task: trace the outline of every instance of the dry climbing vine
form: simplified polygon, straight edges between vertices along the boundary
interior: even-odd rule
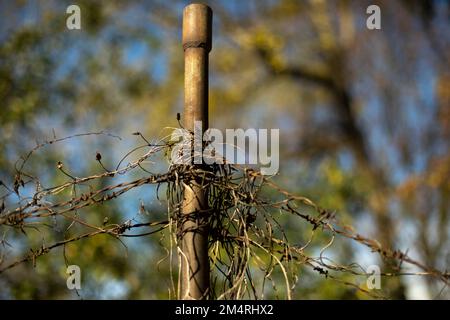
[[[271,284],[279,297],[291,299],[296,286],[301,285],[302,271],[306,268],[320,276],[352,287],[374,298],[387,298],[357,282],[351,282],[342,276],[350,274],[356,277],[368,277],[365,270],[358,262],[344,263],[334,261],[325,254],[338,238],[356,242],[377,253],[383,258],[396,262],[398,272],[381,274],[386,277],[409,275],[434,277],[448,287],[449,273],[437,270],[411,258],[407,253],[383,247],[378,241],[364,237],[339,220],[339,214],[322,208],[308,198],[294,195],[278,186],[272,178],[261,175],[257,169],[227,164],[198,167],[187,165],[167,165],[166,173],[154,174],[143,167],[144,163],[157,155],[169,155],[174,144],[166,138],[151,142],[138,132],[134,133],[146,143],[129,151],[111,171],[103,164],[101,153],[95,153],[95,160],[100,164],[101,172],[85,177],[74,176],[61,159],[54,166],[66,180],[62,183],[54,186],[44,186],[41,180],[27,172],[27,164],[35,153],[47,146],[90,135],[108,135],[102,131],[63,138],[54,138],[39,144],[16,163],[12,186],[0,181],[2,187],[0,222],[0,274],[26,262],[36,265],[40,257],[51,252],[54,248],[67,246],[74,242],[104,234],[120,240],[125,237],[142,237],[170,230],[171,239],[168,257],[183,255],[178,246],[180,225],[186,217],[179,212],[183,196],[183,181],[189,181],[200,177],[208,198],[209,253],[211,270],[211,299],[264,299],[267,286]],[[160,188],[166,188],[167,218],[163,220],[139,222],[128,220],[116,225],[105,221],[101,224],[91,224],[82,213],[87,207],[101,205],[115,198],[124,197],[127,192],[144,185],[156,185],[158,198]],[[57,218],[66,220],[68,224],[62,240],[30,249],[26,255],[18,257],[10,255],[8,233],[11,228],[21,230],[26,238],[28,228],[38,229],[45,233],[45,227],[56,227],[50,221]],[[288,236],[285,231],[286,221],[293,221],[293,216],[300,225],[302,237]],[[118,183],[113,183],[117,176],[129,177],[131,173],[142,176]],[[73,225],[83,226],[83,232],[74,232]],[[175,298],[177,289],[173,280],[171,296]],[[129,156],[142,152],[134,161],[128,161]],[[96,187],[100,180],[107,186]],[[319,250],[310,250],[323,242]],[[408,271],[408,266],[421,271]],[[176,278],[177,272],[173,271],[172,277]]]

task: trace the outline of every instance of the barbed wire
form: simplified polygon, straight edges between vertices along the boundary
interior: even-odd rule
[[[279,284],[276,278],[280,275],[284,290],[280,297],[290,299],[299,279],[299,271],[305,268],[326,278],[351,287],[374,298],[388,298],[342,276],[347,275],[366,277],[371,275],[358,263],[340,264],[325,256],[326,251],[332,247],[337,237],[361,244],[382,258],[397,262],[396,272],[380,273],[386,277],[409,276],[431,276],[442,282],[445,286],[449,286],[449,272],[441,271],[413,259],[405,252],[384,247],[376,240],[359,235],[350,225],[342,223],[337,217],[335,212],[324,209],[308,198],[295,195],[277,185],[271,177],[264,176],[256,169],[238,165],[227,164],[225,159],[221,159],[223,164],[204,166],[169,164],[165,173],[155,174],[150,172],[141,165],[153,157],[159,155],[170,156],[174,143],[167,137],[150,142],[139,132],[132,133],[146,142],[126,153],[113,170],[108,170],[102,161],[102,155],[97,152],[95,158],[103,172],[78,178],[59,160],[54,167],[68,179],[57,186],[44,187],[39,178],[25,171],[27,162],[43,147],[76,138],[92,135],[105,135],[119,139],[119,137],[103,132],[94,132],[59,138],[54,133],[52,139],[38,144],[15,164],[14,180],[11,187],[0,180],[0,186],[7,192],[0,196],[0,227],[4,232],[0,244],[0,274],[26,262],[31,262],[35,267],[37,259],[55,249],[83,239],[105,234],[119,240],[126,237],[139,237],[169,231],[172,237],[166,258],[170,258],[172,283],[171,296],[177,297],[174,278],[178,277],[172,266],[172,256],[183,257],[179,242],[185,231],[180,227],[186,219],[206,218],[209,232],[209,251],[211,270],[211,298],[220,299],[265,298],[266,283],[270,282],[277,293]],[[163,184],[166,188],[167,218],[160,221],[139,222],[127,220],[119,224],[108,224],[107,220],[100,225],[91,223],[81,214],[82,210],[94,205],[101,205],[143,185],[156,185],[158,191]],[[11,246],[6,236],[8,228],[20,229],[26,237],[26,229],[48,226],[46,218],[64,218],[69,224],[65,231],[65,239],[30,249],[26,255],[13,259],[9,257],[7,248]],[[181,213],[181,208],[185,182],[195,180],[201,180],[201,186],[208,198],[209,210],[188,215]],[[285,216],[296,217],[305,223],[302,227],[302,233],[310,233],[303,245],[293,245],[280,219]],[[118,176],[125,176],[132,172],[144,176],[139,178],[99,187],[95,183],[113,180]],[[317,255],[308,254],[308,248],[317,246],[313,240],[319,236],[328,239]],[[141,150],[146,151],[135,160],[124,164],[130,155]],[[74,225],[82,226],[84,232],[69,235],[69,229]],[[407,265],[418,268],[419,272],[403,271]],[[151,230],[134,234],[129,231],[143,228]],[[258,280],[252,275],[262,271],[263,277]],[[34,191],[30,191],[32,184]]]

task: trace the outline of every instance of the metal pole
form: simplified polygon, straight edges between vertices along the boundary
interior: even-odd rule
[[[206,130],[208,126],[208,57],[212,42],[212,11],[208,6],[201,4],[191,4],[185,7],[183,14],[183,27],[182,40],[184,52],[185,68],[184,128],[194,133],[194,121],[202,121],[202,130]],[[207,299],[209,292],[209,280],[208,233],[207,218],[208,210],[207,195],[202,187],[203,181],[199,178],[191,181],[185,181],[182,208],[183,219],[181,227],[181,252],[180,299]]]

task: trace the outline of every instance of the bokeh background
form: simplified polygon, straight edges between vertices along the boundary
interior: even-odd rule
[[[235,1],[206,1],[214,10],[213,47],[210,56],[210,126],[217,128],[280,128],[280,171],[275,180],[291,192],[307,196],[323,207],[334,210],[340,219],[353,224],[359,233],[375,238],[384,245],[400,249],[429,266],[444,270],[450,266],[450,2],[445,0]],[[101,170],[95,160],[96,151],[101,152],[105,166],[114,166],[124,154],[140,142],[131,133],[140,131],[147,137],[164,137],[177,125],[176,113],[183,110],[183,52],[181,44],[181,17],[186,1],[0,1],[0,177],[5,184],[13,184],[15,162],[39,142],[78,133],[106,131],[122,138],[98,135],[77,138],[41,149],[27,164],[27,170],[39,176],[48,187],[66,180],[55,168],[59,160],[76,176],[90,175]],[[80,298],[66,287],[66,261],[82,267],[82,298],[154,299],[169,298],[170,277],[166,259],[167,234],[125,239],[127,248],[110,237],[102,236],[77,242],[39,258],[34,268],[30,262],[0,274],[0,299]],[[82,214],[94,220],[122,221],[145,213],[153,218],[166,216],[164,200],[157,200],[154,188],[146,186],[106,205],[84,210]],[[449,298],[450,291],[429,277],[387,278],[382,279],[382,290],[394,298]],[[294,291],[296,299],[352,299],[365,298],[352,288],[335,283],[304,270]],[[61,238],[64,230],[55,223],[47,233],[0,228],[2,238],[8,237],[10,246],[2,242],[2,261],[22,255],[43,242]],[[365,267],[377,263],[388,273],[390,266],[375,255],[351,243],[344,242],[329,250],[337,261],[356,261]],[[82,30],[66,29],[66,8],[71,4],[80,5]],[[366,9],[371,3],[381,7],[381,30],[368,30]],[[287,220],[284,225],[294,242],[301,239],[302,228]],[[167,164],[148,164],[155,170],[163,170]],[[267,297],[277,297],[277,293],[269,290]]]

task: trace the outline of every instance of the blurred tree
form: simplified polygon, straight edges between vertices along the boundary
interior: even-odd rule
[[[325,207],[335,209],[340,216],[364,226],[367,220],[375,223],[367,231],[388,247],[408,249],[430,266],[446,269],[449,263],[450,77],[449,3],[445,1],[378,1],[382,17],[382,30],[366,30],[365,23],[368,1],[281,0],[277,1],[214,1],[214,42],[211,54],[211,127],[281,127],[281,168],[278,180],[289,189],[309,196]],[[183,62],[180,35],[181,11],[187,1],[78,1],[82,14],[82,31],[70,31],[65,28],[65,9],[71,1],[31,1],[1,2],[0,55],[0,133],[4,141],[0,146],[0,177],[5,183],[12,184],[15,172],[11,164],[39,141],[53,137],[52,127],[59,137],[76,132],[112,131],[124,137],[138,130],[149,136],[165,135],[164,127],[176,127],[175,113],[181,111],[183,80]],[[89,281],[84,297],[106,297],[114,291],[120,297],[147,298],[167,297],[167,287],[170,283],[167,268],[160,267],[161,278],[148,268],[165,256],[163,245],[169,240],[156,237],[131,240],[126,258],[120,244],[105,237],[66,246],[66,259],[82,264]],[[40,298],[73,297],[65,287],[65,266],[59,251],[40,259],[33,274],[28,264],[1,275],[2,298]],[[27,166],[31,173],[44,170],[49,186],[61,179],[54,167],[57,161],[67,159],[69,167],[78,173],[99,170],[94,151],[101,148],[103,157],[111,166],[134,142],[92,139],[86,143],[72,142],[35,157]],[[297,298],[358,298],[355,292],[305,272],[295,292]],[[107,215],[111,221],[135,215],[139,206],[137,197],[131,204],[112,203],[112,207],[97,207],[82,214],[101,221]],[[382,290],[397,298],[411,297],[416,284],[384,277]],[[362,256],[357,249],[344,244],[335,249],[338,261],[360,260]],[[421,296],[448,295],[429,278]],[[163,206],[154,204],[148,192],[139,195],[150,209],[164,214]],[[382,269],[387,272],[400,268],[386,260]],[[286,221],[287,232],[295,237],[299,230],[289,230],[290,222]],[[29,235],[30,242],[39,243],[40,235]],[[115,279],[116,289],[106,286],[110,278]],[[64,238],[64,232],[53,232],[54,239]],[[93,160],[81,165],[90,151]],[[25,241],[19,232],[15,237],[18,243]]]

